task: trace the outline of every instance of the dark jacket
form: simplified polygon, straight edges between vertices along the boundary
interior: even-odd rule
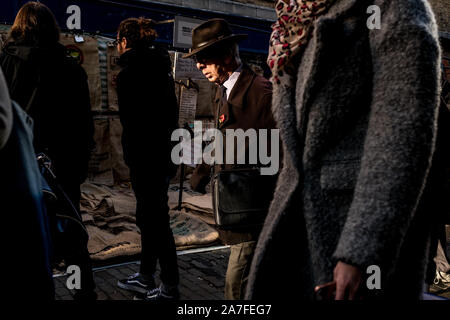
[[[258,134],[258,129],[274,129],[276,126],[271,110],[272,90],[272,85],[268,80],[261,76],[256,75],[248,66],[244,64],[241,73],[232,90],[227,101],[222,101],[221,90],[217,91],[215,111],[220,106],[218,116],[224,120],[218,124],[218,127],[224,135],[227,129],[241,129],[245,131],[249,129],[255,129]],[[256,240],[262,227],[255,227],[230,231],[228,230],[219,230],[221,240],[227,244],[234,244],[252,240]],[[211,167],[203,163],[197,167],[191,178],[191,184],[194,190],[203,190],[205,186],[209,183],[211,176]],[[223,166],[219,165],[215,165],[214,172],[218,172],[223,169],[240,168],[247,167],[250,165],[238,165],[226,164]],[[246,151],[248,151],[248,142],[246,145]],[[224,162],[225,160],[225,151],[224,153]],[[226,140],[224,139],[224,147]]]
[[[436,22],[428,2],[420,0],[377,1],[339,0],[322,16],[314,22],[314,32],[306,48],[299,67],[297,81],[284,82],[274,87],[273,109],[280,129],[284,148],[284,162],[273,201],[256,249],[249,280],[247,298],[276,298],[280,291],[286,297],[312,299],[314,286],[331,281],[337,261],[342,261],[359,267],[364,275],[368,266],[377,265],[381,270],[381,290],[371,290],[372,294],[395,299],[418,299],[422,291],[427,261],[427,249],[434,212],[423,197],[434,149],[436,134],[439,90],[440,54]],[[368,6],[374,4],[381,9],[381,30],[366,28]],[[293,245],[292,254],[285,254],[285,247]]]
[[[1,233],[1,241],[4,245],[2,252],[4,261],[14,261],[15,265],[14,270],[19,273],[26,273],[30,276],[23,279],[13,277],[5,277],[3,284],[8,296],[7,300],[21,294],[23,287],[29,285],[29,278],[32,278],[34,283],[40,291],[36,298],[40,300],[54,299],[54,291],[51,262],[51,242],[48,221],[41,188],[41,179],[33,147],[32,121],[18,105],[10,100],[2,73],[0,68],[0,114],[10,114],[6,122],[10,123],[8,134],[0,129],[0,135],[5,134],[7,143],[0,147],[0,197],[2,221],[5,231]],[[6,273],[11,272],[10,263],[2,263],[1,272]],[[14,230],[8,233],[7,230]]]
[[[79,197],[79,185],[86,179],[90,154],[94,144],[93,137],[94,128],[90,107],[89,92],[86,73],[75,61],[67,57],[65,47],[59,44],[46,48],[38,48],[12,42],[6,45],[0,55],[0,64],[3,69],[12,99],[18,102],[23,109],[27,109],[35,88],[37,89],[32,103],[27,111],[34,121],[34,146],[37,153],[44,152],[52,159],[56,176],[68,194],[74,194],[73,198]]]
[[[177,127],[177,120],[178,112],[173,79],[171,73],[171,63],[167,50],[157,47],[138,47],[125,52],[119,59],[119,64],[122,68],[117,78],[117,88],[120,118],[123,128],[122,142],[125,162],[130,168],[132,175],[137,169],[140,175],[152,175],[155,182],[160,178],[164,179],[168,176],[173,176],[176,168],[170,157],[173,144],[171,140],[171,134]]]

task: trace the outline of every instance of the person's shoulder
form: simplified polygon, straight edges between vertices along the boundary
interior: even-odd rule
[[[168,49],[159,44],[154,44],[150,49],[156,54],[166,58],[170,56],[169,55]]]
[[[381,14],[384,18],[385,21],[392,22],[396,22],[390,24],[390,29],[403,28],[409,28],[413,27],[418,28],[422,28],[432,34],[437,33],[437,28],[435,16],[429,2],[424,0],[401,0],[397,1],[377,0],[373,3],[381,8]]]
[[[254,78],[252,84],[252,89],[262,94],[271,93],[272,91],[272,84],[269,80],[262,76],[257,74],[252,71],[254,74]]]
[[[2,67],[5,68],[6,65],[8,65],[14,61],[19,60],[18,58],[10,54],[6,49],[6,47],[5,47],[0,50],[0,62]]]
[[[1,55],[3,59],[6,59],[12,61],[19,62],[23,62],[36,61],[39,56],[39,52],[38,48],[31,46],[11,41],[4,45],[1,51]]]
[[[169,52],[166,48],[160,45],[157,44],[153,46],[152,45],[151,49],[156,57],[155,62],[157,61],[162,64],[161,66],[167,67],[171,67],[171,60]]]
[[[272,87],[272,83],[266,78],[260,75],[256,74],[255,79],[255,83],[260,86],[264,88],[269,88],[271,91]]]

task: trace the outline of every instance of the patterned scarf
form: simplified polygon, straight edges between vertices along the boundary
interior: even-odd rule
[[[270,41],[269,54],[267,62],[272,71],[272,76],[271,81],[276,84],[280,84],[280,79],[285,73],[292,74],[296,72],[294,58],[298,58],[300,52],[306,45],[312,31],[313,22],[322,14],[326,12],[327,10],[335,0],[315,0],[311,1],[303,0],[279,0],[276,6],[276,10],[278,19],[272,26],[272,32]]]

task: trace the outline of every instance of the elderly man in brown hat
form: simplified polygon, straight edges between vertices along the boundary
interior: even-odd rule
[[[239,54],[238,41],[244,39],[247,35],[233,34],[227,22],[222,19],[212,19],[194,28],[192,36],[192,49],[184,57],[194,57],[198,68],[210,82],[220,86],[215,99],[216,121],[217,128],[224,134],[227,129],[241,129],[245,131],[249,129],[271,129],[276,127],[271,111],[272,85],[268,80],[261,76],[256,75],[246,64],[242,63]],[[231,245],[231,250],[225,284],[225,299],[243,299],[250,267],[257,239],[261,230],[262,224],[254,225],[238,225],[225,228],[219,227],[220,238],[225,243]],[[194,190],[204,192],[206,186],[210,180],[211,174],[224,170],[236,168],[235,164],[215,165],[212,171],[208,164],[201,164],[196,169],[191,179],[191,184]],[[267,200],[268,204],[273,193],[273,184],[267,184],[265,192],[270,195]],[[247,161],[244,165],[240,164],[238,168],[249,167]],[[245,150],[248,151],[248,144],[246,144]]]

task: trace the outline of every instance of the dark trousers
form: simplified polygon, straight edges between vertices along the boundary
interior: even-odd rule
[[[146,275],[153,275],[156,270],[157,262],[159,261],[161,273],[160,278],[163,283],[169,285],[178,285],[179,281],[179,276],[176,249],[172,231],[170,227],[170,220],[168,202],[168,189],[169,179],[165,177],[163,178],[144,174],[135,168],[130,167],[130,173],[132,185],[137,200],[136,217],[136,221],[141,233],[141,258],[140,273]],[[149,170],[146,167],[145,171]]]
[[[59,249],[57,244],[56,250],[65,261],[66,267],[72,265],[76,265],[80,268],[81,292],[87,292],[95,290],[95,282],[93,278],[92,268],[92,264],[87,246],[87,242],[82,231],[81,227],[76,224],[69,224],[64,239],[64,243],[61,243]],[[66,194],[79,213],[80,211],[80,188],[77,184],[70,187],[64,183],[63,188]]]

